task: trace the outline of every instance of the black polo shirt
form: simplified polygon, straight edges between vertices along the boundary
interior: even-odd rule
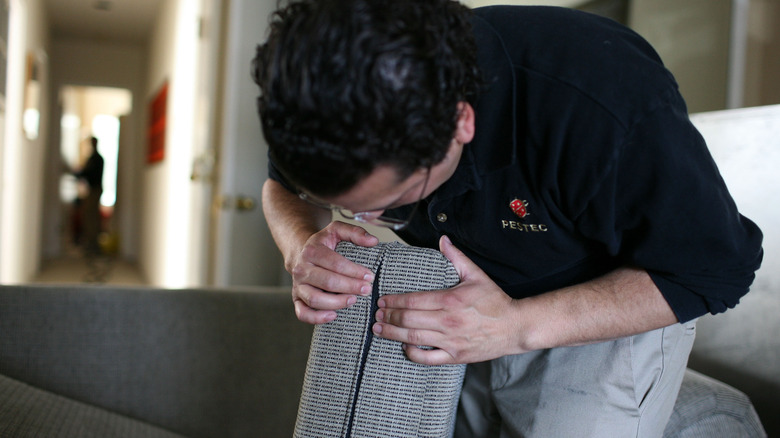
[[[428,198],[408,228],[397,233],[409,244],[437,248],[439,237],[444,234],[513,298],[526,297],[593,279],[619,266],[630,265],[646,268],[681,322],[735,306],[751,284],[762,257],[760,229],[739,214],[699,132],[692,125],[674,79],[649,44],[632,31],[609,20],[566,8],[503,6],[475,9],[474,25],[479,61],[487,87],[476,103],[475,139],[466,146],[455,174]],[[411,207],[406,206],[387,213],[405,217]]]
[[[410,244],[437,247],[439,235],[445,234],[512,297],[521,298],[589,280],[624,264],[646,268],[681,321],[733,307],[751,284],[762,257],[761,234],[757,226],[739,214],[700,134],[692,125],[674,80],[654,51],[639,35],[609,20],[563,8],[497,6],[477,9],[474,24],[480,63],[488,88],[476,104],[476,137],[467,145],[455,175],[433,194],[411,226],[398,234]]]

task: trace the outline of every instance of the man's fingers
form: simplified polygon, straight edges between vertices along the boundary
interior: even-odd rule
[[[308,285],[301,285],[297,287],[297,292],[294,297],[294,301],[301,301],[308,307],[317,310],[335,310],[345,308],[355,303],[357,299],[354,295],[345,294],[329,293]]]
[[[294,308],[296,316],[300,321],[311,324],[322,324],[330,322],[336,319],[337,313],[332,310],[316,310],[309,307],[301,300],[294,300]]]
[[[373,276],[370,271],[361,278],[350,277],[329,269],[309,264],[297,265],[293,270],[294,284],[301,285],[308,285],[315,289],[327,292],[342,294],[359,295],[368,295],[371,293]]]
[[[441,349],[425,349],[405,343],[403,347],[407,357],[414,362],[426,365],[436,365],[456,363],[456,361],[454,357],[446,351]]]
[[[301,321],[313,324],[319,324],[329,322],[335,319],[337,315],[335,310],[346,308],[356,303],[357,299],[354,295],[336,294],[325,292],[308,285],[302,285],[297,287],[293,300],[295,308],[296,315]]]
[[[378,307],[383,308],[407,309],[424,310],[439,310],[444,309],[453,297],[448,295],[446,290],[442,291],[431,291],[415,292],[403,294],[390,294],[382,296],[378,302]]]
[[[381,323],[386,323],[394,326],[435,331],[442,331],[453,324],[446,321],[442,321],[438,314],[440,312],[432,311],[403,310],[388,308],[382,308],[376,312],[376,320]]]
[[[459,275],[462,282],[467,279],[475,272],[481,272],[481,269],[475,264],[461,251],[452,243],[448,236],[445,235],[440,238],[440,250],[445,257],[452,263]]]
[[[451,354],[442,348],[443,344],[446,340],[442,334],[435,331],[416,329],[407,329],[385,324],[378,323],[373,326],[373,331],[377,336],[401,342],[409,359],[415,362],[430,365],[435,364],[454,363],[455,359]]]
[[[362,227],[339,221],[333,221],[330,225],[332,231],[337,241],[348,241],[359,246],[368,247],[373,247],[379,243],[379,239],[368,232]]]
[[[311,245],[304,248],[302,255],[302,261],[312,266],[320,268],[343,277],[347,277],[369,283],[373,281],[374,275],[370,269],[349,260],[340,254],[325,246],[321,245]],[[304,266],[296,267],[299,275],[306,274]],[[340,290],[326,289],[336,292],[340,292]],[[292,273],[296,276],[296,271]]]
[[[442,334],[434,331],[418,329],[409,329],[382,323],[375,323],[372,329],[375,334],[384,338],[401,342],[401,343],[413,345],[436,347],[440,346],[443,339]]]

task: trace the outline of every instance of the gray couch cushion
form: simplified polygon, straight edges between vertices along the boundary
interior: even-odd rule
[[[184,437],[145,423],[38,389],[0,374],[0,436],[18,438],[104,438],[108,437],[119,438],[184,438]]]
[[[78,286],[0,286],[0,373],[43,390],[151,423],[192,438],[238,438],[259,436],[289,438],[292,434],[312,327],[297,320],[294,313],[289,288],[274,290],[245,289],[225,290],[165,290],[149,288],[94,287]]]
[[[340,437],[390,438],[446,437],[451,436],[465,365],[426,366],[411,362],[405,357],[400,343],[373,336],[371,329],[378,298],[382,295],[449,288],[459,282],[458,275],[451,263],[438,251],[407,246],[394,242],[365,249],[343,241],[336,249],[347,258],[371,269],[377,274],[372,297],[359,297],[358,302],[350,308],[339,311],[336,321],[315,327],[294,436],[311,438]]]
[[[723,437],[762,438],[767,436],[762,426],[755,409],[746,395],[732,387],[695,371],[687,369],[672,416],[665,430],[664,438],[704,438]]]

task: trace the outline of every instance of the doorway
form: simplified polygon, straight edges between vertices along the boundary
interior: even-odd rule
[[[59,157],[62,164],[59,179],[60,244],[62,256],[58,263],[70,266],[71,278],[61,278],[60,281],[107,282],[112,274],[121,242],[121,238],[117,224],[117,209],[121,203],[117,184],[120,167],[119,159],[121,144],[122,121],[132,112],[132,94],[128,89],[102,87],[67,85],[59,89],[59,101],[61,105]],[[96,145],[94,150],[102,159],[102,171],[97,184],[88,181],[96,177],[86,175],[85,167],[90,167],[90,158],[93,154],[93,137]],[[88,206],[94,199],[95,209]],[[51,272],[52,265],[47,266]]]

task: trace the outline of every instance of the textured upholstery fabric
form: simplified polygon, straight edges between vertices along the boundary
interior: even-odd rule
[[[0,438],[30,436],[52,438],[64,435],[44,433],[62,421],[99,428],[110,413],[141,421],[192,438],[289,438],[293,433],[312,336],[312,326],[296,320],[288,287],[217,290],[175,290],[76,285],[64,286],[36,286],[0,285],[0,374],[11,379],[0,384]],[[713,379],[688,370],[666,436],[683,438],[756,437],[766,436],[748,399],[740,392]],[[37,390],[47,391],[47,397],[28,394]],[[772,400],[772,386],[766,386],[767,400]],[[432,277],[447,269],[444,265],[434,270]],[[88,405],[100,409],[79,411]],[[90,437],[85,430],[77,436]],[[110,432],[97,435],[110,438]]]
[[[0,375],[0,437],[5,438],[129,438],[185,438],[181,435],[172,433],[145,423],[38,389],[18,381]]]
[[[458,283],[458,275],[451,263],[438,251],[407,246],[396,242],[384,243],[372,248],[363,248],[342,241],[336,249],[345,257],[371,269],[377,274],[372,297],[360,297],[356,305],[340,311],[336,321],[315,327],[299,409],[295,436],[316,438],[333,437],[399,438],[446,437],[451,435],[465,367],[461,365],[427,366],[413,363],[405,357],[400,343],[372,336],[371,330],[376,310],[376,301],[381,295],[448,288]]]
[[[313,326],[298,321],[294,314],[289,288],[203,289],[171,290],[150,288],[73,285],[69,286],[0,286],[0,374],[56,394],[126,416],[139,419],[191,438],[290,437],[293,431]]]
[[[720,437],[763,438],[767,436],[756,412],[748,397],[740,391],[723,383],[694,371],[687,369],[674,410],[664,434],[664,438],[715,438]]]

